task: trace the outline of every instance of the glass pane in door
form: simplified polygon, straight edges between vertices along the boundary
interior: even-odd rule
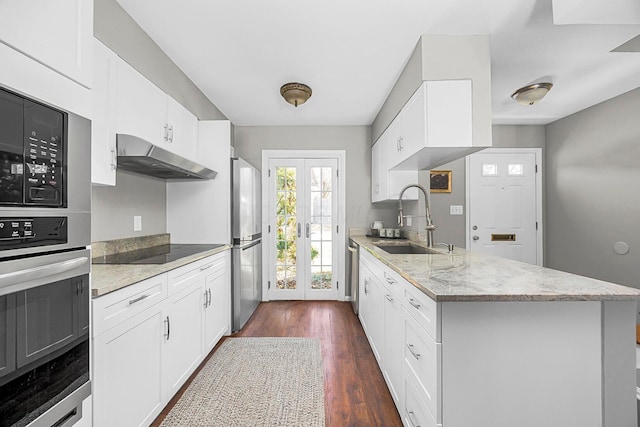
[[[296,239],[297,237],[296,190],[296,174],[297,172],[295,167],[276,167],[276,239],[275,243],[276,247],[276,285],[278,289],[297,289]]]
[[[310,225],[311,231],[310,235],[311,283],[311,289],[315,290],[322,289],[332,289],[333,285],[332,250],[333,229],[332,212],[332,193],[333,167],[310,167],[310,174]]]

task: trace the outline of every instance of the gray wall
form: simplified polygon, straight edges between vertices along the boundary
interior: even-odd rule
[[[150,235],[166,232],[166,181],[159,179],[122,171],[117,171],[117,187],[97,186],[92,186],[92,241],[112,240],[129,237]],[[142,215],[142,232],[133,232],[133,215]]]
[[[370,126],[319,126],[289,127],[250,127],[236,126],[234,134],[235,144],[235,155],[243,158],[256,167],[261,170],[262,150],[346,150],[346,227],[367,227],[375,219],[380,219],[388,221],[395,215],[394,210],[387,206],[373,206],[370,202],[371,176],[371,167]]]
[[[640,109],[640,88],[577,113],[548,125],[546,131],[546,173],[547,177],[546,196],[546,259],[549,267],[640,288],[640,228],[637,223],[640,218],[640,123],[638,113]],[[625,241],[631,249],[627,255],[616,255],[613,250],[613,244],[617,241]]]
[[[436,242],[448,242],[460,247],[466,247],[466,220],[467,208],[465,204],[466,182],[465,159],[462,158],[437,167],[437,170],[452,170],[452,193],[430,193],[431,214],[433,223],[438,227],[434,232],[434,238]],[[492,127],[493,141],[493,148],[543,148],[543,155],[545,144],[545,126],[504,125],[496,125]],[[418,202],[406,202],[406,213],[413,215],[423,215],[424,209],[422,199]],[[422,232],[426,222],[420,218],[418,222],[404,229]],[[463,215],[450,215],[450,205],[463,205]],[[419,174],[419,181],[426,189],[429,185],[429,176],[427,172]],[[544,175],[543,177],[543,201],[544,199]]]
[[[161,89],[170,95],[202,120],[227,118],[204,95],[139,26],[131,18],[115,0],[94,0],[94,35],[101,41]],[[124,172],[118,172],[116,188],[93,186],[92,227],[92,241],[99,241],[166,232],[166,186],[164,181]],[[143,232],[133,232],[133,215],[143,215]]]

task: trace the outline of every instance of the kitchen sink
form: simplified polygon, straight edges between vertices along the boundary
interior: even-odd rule
[[[433,249],[407,243],[401,244],[376,244],[375,246],[391,254],[444,254],[441,252]]]

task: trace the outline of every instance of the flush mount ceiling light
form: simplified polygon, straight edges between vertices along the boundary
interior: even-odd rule
[[[536,103],[542,99],[550,90],[554,85],[551,83],[546,82],[542,83],[537,83],[526,86],[519,89],[514,92],[511,96],[517,102],[522,105],[532,105]]]
[[[304,84],[300,83],[285,83],[280,89],[280,93],[286,101],[296,107],[306,102],[312,95],[312,91],[310,87]]]

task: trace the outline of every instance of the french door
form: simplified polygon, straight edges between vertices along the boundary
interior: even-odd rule
[[[338,257],[339,253],[338,176],[338,158],[271,158],[268,165],[269,203],[268,243],[269,247],[268,278],[269,299],[302,300],[338,299],[339,271]]]

